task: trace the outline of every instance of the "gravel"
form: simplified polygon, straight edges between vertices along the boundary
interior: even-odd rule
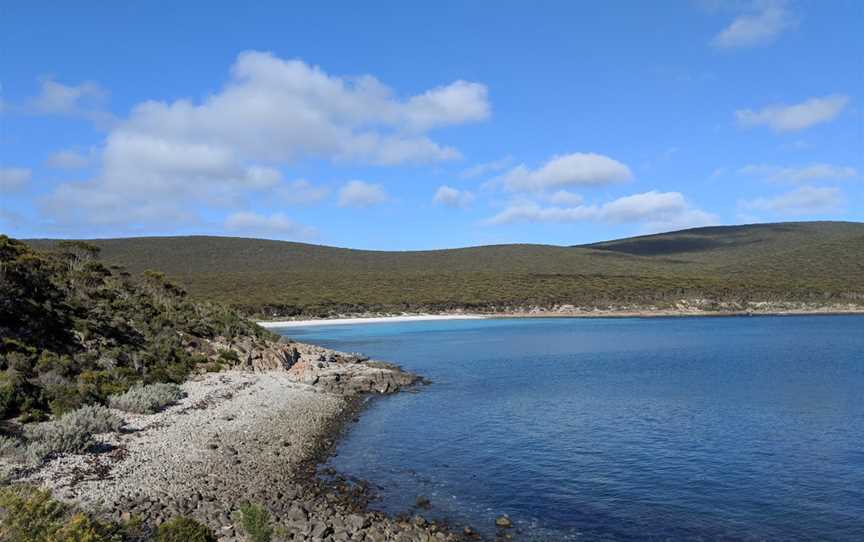
[[[191,516],[213,528],[221,542],[244,540],[235,515],[241,503],[249,502],[266,507],[281,530],[283,540],[451,540],[476,538],[451,532],[444,526],[417,516],[393,518],[368,510],[369,484],[330,472],[325,480],[318,476],[317,465],[331,451],[342,429],[355,417],[370,394],[393,393],[418,381],[417,377],[394,366],[291,341],[278,356],[253,358],[245,369],[199,375],[181,385],[186,396],[177,403],[156,414],[134,414],[111,409],[126,421],[121,432],[97,435],[98,445],[89,453],[56,457],[39,469],[15,481],[50,487],[56,498],[114,519],[125,520],[136,514],[152,529],[176,515]],[[267,364],[281,368],[250,371],[248,365]]]

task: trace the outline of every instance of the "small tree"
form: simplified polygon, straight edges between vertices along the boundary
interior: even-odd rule
[[[79,272],[83,270],[88,263],[98,258],[101,249],[93,244],[77,240],[64,240],[57,243],[57,250],[66,262],[69,270],[73,272]]]

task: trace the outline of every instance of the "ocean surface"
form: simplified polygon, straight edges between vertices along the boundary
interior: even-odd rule
[[[283,332],[294,338],[397,363],[434,381],[418,391],[375,400],[348,432],[328,466],[374,483],[380,496],[373,507],[390,512],[412,511],[418,494],[429,497],[433,509],[419,513],[494,534],[494,517],[509,513],[522,540],[864,540],[864,317],[856,316],[785,317],[467,320],[295,328]]]

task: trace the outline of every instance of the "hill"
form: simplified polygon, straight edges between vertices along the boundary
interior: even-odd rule
[[[248,312],[270,315],[321,315],[339,312],[466,309],[497,310],[566,304],[589,307],[667,305],[686,298],[726,304],[759,301],[828,303],[864,300],[864,224],[844,222],[801,222],[701,228],[571,247],[540,245],[501,245],[444,250],[395,252],[355,250],[281,241],[203,236],[89,240],[101,249],[103,260],[135,272],[158,268],[187,289],[193,298],[227,302]],[[56,240],[30,240],[30,245],[45,249],[55,246]]]

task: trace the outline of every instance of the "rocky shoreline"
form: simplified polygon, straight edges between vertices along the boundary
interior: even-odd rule
[[[278,531],[274,540],[369,541],[459,540],[480,539],[468,527],[456,533],[415,513],[401,517],[389,517],[366,507],[372,497],[367,482],[350,479],[332,471],[321,477],[318,467],[333,451],[339,437],[374,395],[394,393],[423,381],[393,365],[314,346],[290,341],[282,343],[256,344],[215,344],[215,348],[235,350],[241,363],[233,370],[196,375],[182,386],[187,397],[156,415],[122,413],[126,426],[118,433],[99,434],[99,444],[87,454],[58,456],[36,470],[21,473],[15,481],[50,488],[56,498],[96,514],[120,521],[137,515],[151,530],[174,516],[189,516],[211,527],[221,542],[245,540],[234,515],[242,503],[252,503],[268,510]]]

